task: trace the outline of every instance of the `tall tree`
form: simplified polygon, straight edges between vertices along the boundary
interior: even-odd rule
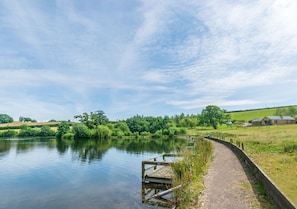
[[[0,124],[3,123],[9,123],[13,122],[13,118],[10,116],[6,114],[0,114]]]
[[[221,109],[217,106],[213,105],[209,105],[204,109],[202,111],[199,119],[199,125],[202,125],[211,126],[215,129],[217,129],[219,124],[223,124],[224,123],[230,118],[229,114],[227,114],[226,110]]]
[[[91,114],[86,113],[86,112],[81,115],[77,115],[73,117],[80,120],[79,121],[86,125],[89,129],[93,129],[94,128],[99,126],[97,125],[103,125],[107,123],[108,121],[108,119],[105,114],[102,110],[97,110],[99,111],[91,112],[89,113]]]

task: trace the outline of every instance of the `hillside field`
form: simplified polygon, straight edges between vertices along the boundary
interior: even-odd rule
[[[231,116],[231,120],[244,121],[249,121],[254,119],[263,117],[267,116],[271,116],[275,115],[277,109],[282,108],[287,108],[285,107],[276,107],[274,108],[267,108],[251,110],[235,111],[229,112],[230,116]],[[296,107],[297,107],[297,106],[293,106]]]

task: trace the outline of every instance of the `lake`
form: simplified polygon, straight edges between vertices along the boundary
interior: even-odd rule
[[[134,208],[154,209],[159,207],[142,203],[142,194],[141,161],[162,153],[170,153],[175,152],[184,144],[184,140],[170,139],[163,139],[146,140],[148,139],[114,140],[99,141],[93,140],[81,140],[77,141],[69,140],[43,139],[9,139],[0,141],[0,209],[14,208],[31,209],[36,208],[40,209],[75,208],[83,208],[87,209],[96,208],[119,208],[123,209]]]

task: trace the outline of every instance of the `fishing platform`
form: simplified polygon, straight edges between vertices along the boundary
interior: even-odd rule
[[[162,154],[155,157],[142,161],[142,182],[146,184],[164,184],[171,185],[172,183],[172,178],[174,177],[174,173],[172,168],[172,164],[176,161],[181,159],[181,155],[177,154]]]

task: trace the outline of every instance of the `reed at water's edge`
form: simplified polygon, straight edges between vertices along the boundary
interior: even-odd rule
[[[202,138],[200,138],[195,140],[194,148],[190,149],[186,149],[182,151],[183,159],[173,164],[173,168],[175,175],[173,182],[173,186],[183,185],[181,189],[175,191],[175,196],[180,209],[189,208],[190,205],[195,203],[198,199],[198,197],[201,192],[203,188],[203,177],[206,171],[213,152],[213,148],[211,143]]]

